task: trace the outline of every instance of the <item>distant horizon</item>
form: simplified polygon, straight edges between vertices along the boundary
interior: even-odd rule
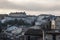
[[[3,13],[3,14],[8,14],[9,15],[10,13],[14,13],[14,12],[25,12],[26,13],[26,15],[32,15],[32,14],[29,14],[24,11],[14,11],[14,12],[9,12],[9,13]],[[41,14],[38,14],[34,16],[38,16],[38,15],[41,15],[42,13]],[[47,15],[54,15],[54,14],[47,14]],[[43,13],[43,14],[46,14],[46,13]],[[55,15],[55,16],[58,16],[58,15]],[[1,14],[1,13],[0,14]],[[33,14],[34,15],[34,14]]]

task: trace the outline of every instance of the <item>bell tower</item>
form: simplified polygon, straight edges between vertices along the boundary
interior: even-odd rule
[[[51,29],[55,29],[56,28],[55,24],[55,20],[53,20],[55,19],[51,20]]]

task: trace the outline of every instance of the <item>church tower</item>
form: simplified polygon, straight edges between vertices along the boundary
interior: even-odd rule
[[[55,29],[56,28],[55,24],[55,20],[53,20],[55,19],[51,20],[51,29]]]

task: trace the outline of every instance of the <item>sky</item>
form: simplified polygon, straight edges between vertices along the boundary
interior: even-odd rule
[[[24,12],[24,10],[27,14],[28,15],[33,15],[46,14],[51,14],[60,16],[60,0],[0,0],[0,14],[9,14],[11,12],[22,12],[20,11]]]

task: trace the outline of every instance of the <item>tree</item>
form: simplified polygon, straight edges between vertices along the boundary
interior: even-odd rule
[[[23,20],[21,18],[18,22],[18,25],[24,25],[25,24]]]
[[[9,20],[7,23],[6,21],[7,25],[14,25],[18,23],[18,20],[16,19],[14,20]]]
[[[42,23],[41,25],[42,27],[41,28],[45,30],[50,30],[51,28],[51,21],[47,21],[46,23]]]
[[[30,25],[30,24],[21,19],[20,19],[17,24],[18,25],[22,25],[26,26]]]
[[[2,32],[2,24],[0,20],[0,32]]]

